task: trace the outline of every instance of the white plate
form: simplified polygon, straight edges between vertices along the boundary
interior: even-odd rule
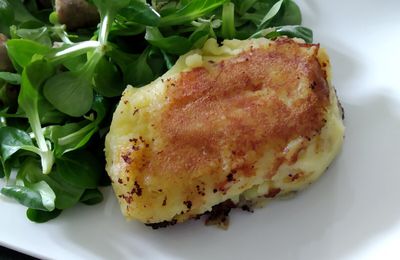
[[[81,206],[66,211],[57,219],[45,224],[34,224],[25,219],[25,208],[3,199],[0,203],[0,243],[36,256],[61,259],[93,259],[97,258],[116,259],[247,259],[251,257],[265,259],[400,259],[398,244],[400,240],[400,173],[399,169],[400,129],[400,88],[399,84],[400,66],[400,0],[355,0],[351,1],[305,0],[301,4],[304,16],[304,24],[312,28],[315,34],[315,40],[327,48],[333,62],[334,82],[346,112],[346,138],[342,153],[319,181],[293,199],[274,202],[252,214],[235,210],[231,216],[231,224],[228,231],[222,231],[212,227],[205,227],[201,221],[194,221],[155,231],[136,222],[125,222],[109,189],[104,203],[93,207]]]

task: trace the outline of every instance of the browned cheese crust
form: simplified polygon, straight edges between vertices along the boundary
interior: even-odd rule
[[[121,151],[121,157],[124,163],[124,169],[117,181],[119,185],[127,186],[126,192],[117,194],[119,198],[126,201],[126,211],[128,216],[134,211],[149,211],[142,220],[148,223],[160,222],[156,212],[164,209],[169,212],[167,222],[179,215],[183,216],[180,221],[203,213],[206,197],[215,196],[222,198],[234,186],[238,189],[248,189],[246,179],[256,175],[255,165],[267,149],[275,154],[271,170],[266,170],[263,177],[267,180],[272,178],[282,163],[294,163],[301,149],[290,158],[291,162],[281,155],[285,148],[291,140],[302,137],[307,141],[318,134],[326,122],[324,115],[330,103],[330,90],[327,80],[326,64],[320,64],[318,57],[319,45],[299,43],[288,39],[282,39],[270,43],[267,48],[252,48],[233,57],[217,62],[208,62],[203,66],[181,73],[179,77],[164,79],[163,84],[167,84],[166,99],[161,112],[151,115],[151,127],[155,134],[151,140],[132,134],[129,149]],[[165,209],[171,201],[182,206],[177,213],[175,209]],[[137,109],[132,116],[136,116],[141,112]],[[123,97],[122,102],[128,103]]]

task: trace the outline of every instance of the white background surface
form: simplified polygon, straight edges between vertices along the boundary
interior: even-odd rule
[[[400,0],[355,0],[351,1],[305,0],[299,4],[302,8],[305,25],[313,29],[316,42],[327,48],[333,64],[334,82],[346,113],[346,138],[342,153],[319,181],[293,199],[274,202],[252,214],[235,210],[231,216],[231,224],[228,232],[204,226],[202,221],[193,221],[170,228],[155,231],[136,222],[126,223],[109,188],[104,203],[93,207],[81,206],[66,211],[57,219],[48,223],[39,225],[31,223],[26,219],[24,208],[4,199],[0,200],[0,243],[36,255],[48,258],[67,259],[214,259],[308,259],[400,259],[399,243],[400,239],[400,172],[399,168],[400,150]]]

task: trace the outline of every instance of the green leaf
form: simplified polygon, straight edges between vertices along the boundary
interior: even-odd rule
[[[18,171],[16,178],[18,183],[24,182],[22,186],[21,184],[11,189],[15,193],[10,193],[12,196],[25,206],[37,209],[42,209],[50,211],[54,210],[55,206],[55,200],[56,196],[54,192],[50,186],[43,180],[31,181],[27,181],[26,177],[35,169],[27,169],[26,167],[22,166]],[[40,196],[40,207],[27,203],[21,201],[24,197],[29,198],[33,198],[34,203],[37,202],[35,193],[38,193]]]
[[[127,6],[132,1],[128,0],[117,0],[119,1],[111,0],[92,0],[93,3],[98,7],[100,14],[104,17],[106,12],[107,14],[108,12],[112,13],[116,13],[119,10]]]
[[[149,26],[156,26],[159,24],[160,20],[160,15],[148,4],[142,1],[138,0],[131,0],[130,4],[124,8],[119,11],[118,14],[122,16],[128,21],[132,22]]]
[[[252,22],[253,24],[258,25],[260,24],[260,22],[264,17],[264,15],[260,13],[246,13],[239,19],[243,20],[247,21],[247,20]]]
[[[210,36],[210,29],[211,31],[210,24],[208,23],[200,26],[190,35],[189,40],[190,41],[192,45],[192,49],[195,49],[202,48],[204,44]]]
[[[165,17],[172,14],[176,12],[179,8],[188,4],[188,1],[184,1],[182,0],[180,1],[168,1],[162,2],[156,6],[159,13],[161,17]]]
[[[87,74],[82,74],[81,71],[76,72],[65,72],[55,75],[46,82],[43,88],[43,93],[47,100],[58,110],[72,117],[80,117],[89,111],[92,105],[93,99],[93,91],[91,81]]]
[[[55,200],[56,196],[54,192],[48,184],[44,181],[40,181],[40,182],[32,184],[28,184],[30,185],[28,187],[37,192],[40,194],[42,202],[43,205],[46,210],[51,211],[55,209]]]
[[[87,189],[82,195],[82,196],[79,201],[87,205],[94,205],[99,203],[103,201],[103,194],[97,189]]]
[[[151,46],[148,52],[147,59],[146,58],[148,66],[151,68],[153,78],[149,80],[151,81],[160,76],[164,74],[166,70],[166,61],[165,57],[168,56],[168,62],[171,62],[172,66],[174,64],[176,60],[175,56],[171,57],[172,56],[165,53],[165,52],[156,47]]]
[[[0,0],[0,18],[1,16],[0,23],[0,32],[2,32],[8,34],[9,28],[13,23],[14,19],[14,12],[11,5],[10,4],[7,0]]]
[[[308,28],[302,26],[298,26],[298,25],[293,26],[287,25],[289,26],[282,26],[271,28],[269,28],[259,31],[251,36],[250,37],[250,38],[254,38],[265,37],[269,39],[274,39],[280,36],[284,35],[289,37],[294,38],[294,37],[303,39],[308,43],[312,43],[313,41],[313,31]]]
[[[5,167],[0,167],[0,179],[5,177],[6,175],[4,168]]]
[[[11,7],[14,11],[15,17],[15,21],[17,21],[19,23],[29,22],[32,21],[39,22],[41,22],[37,19],[28,11],[23,3],[23,1],[19,0],[8,0],[9,3]]]
[[[264,27],[268,26],[268,22],[277,15],[281,8],[284,0],[279,0],[279,1],[275,3],[272,7],[267,13],[261,21],[259,25],[259,28],[266,28]]]
[[[22,67],[25,67],[32,62],[32,58],[35,54],[40,55],[44,55],[50,53],[51,49],[47,46],[41,44],[31,40],[21,39],[12,39],[8,40],[6,44],[7,46],[9,57],[17,64]]]
[[[282,15],[278,20],[279,25],[300,25],[302,21],[302,18],[300,9],[296,3],[294,1],[290,0],[285,0],[283,5],[283,9],[284,11]]]
[[[168,69],[171,69],[175,63],[176,59],[175,62],[172,57],[164,51],[162,49],[161,52],[163,56],[163,58]]]
[[[0,153],[2,161],[4,162],[14,154],[21,149],[28,146],[34,146],[34,145],[29,135],[25,132],[21,130],[15,128],[9,127],[1,127],[0,130]]]
[[[65,183],[63,179],[56,173],[53,172],[49,175],[51,175],[51,179],[46,181],[52,188],[56,194],[56,198],[55,205],[57,209],[65,209],[70,208],[77,204],[84,191],[84,189],[70,185],[67,183]],[[41,174],[44,176],[46,175]]]
[[[57,158],[59,158],[68,152],[73,151],[82,147],[89,141],[91,137],[98,129],[96,125],[92,124],[87,124],[85,121],[80,123],[70,123],[62,126],[56,125],[50,126],[45,128],[45,135],[53,142],[54,146],[54,153]]]
[[[83,55],[78,55],[80,56],[73,57],[69,57],[65,59],[62,63],[63,66],[70,71],[78,71],[82,69],[85,66],[86,62],[87,61],[85,56]]]
[[[43,93],[47,100],[58,110],[72,117],[80,117],[87,113],[91,108],[93,101],[93,75],[99,62],[104,55],[103,48],[97,49],[92,53],[91,52],[86,63],[80,70],[63,72],[55,75],[46,82],[43,88]]]
[[[67,183],[76,187],[85,189],[89,188],[93,189],[97,187],[99,183],[101,176],[103,173],[102,167],[96,162],[96,158],[93,157],[90,153],[82,151],[77,152],[65,154],[62,158],[56,160],[57,172],[62,179]]]
[[[21,77],[20,75],[16,73],[4,72],[0,72],[0,79],[1,79],[5,81],[10,84],[15,85],[20,85],[21,83]]]
[[[293,38],[294,37],[300,38],[305,40],[305,42],[310,43],[314,42],[313,41],[313,34],[312,30],[306,27],[300,26],[280,26],[282,27],[277,27],[276,30],[280,35],[285,35]]]
[[[49,64],[43,60],[37,60],[25,68],[22,75],[21,84],[21,89],[20,94],[18,100],[20,106],[28,115],[38,115],[38,102],[40,98],[40,93],[41,87],[48,77],[49,78],[54,72],[54,68]]]
[[[29,157],[24,162],[18,174],[19,176],[23,176],[24,180],[30,183],[34,183],[44,181],[49,185],[56,195],[55,203],[56,209],[66,209],[71,207],[78,203],[84,191],[84,189],[73,186],[66,182],[60,175],[60,174],[53,170],[50,174],[46,175],[42,174],[40,164],[35,158]]]
[[[20,38],[31,40],[51,48],[52,42],[49,34],[49,30],[47,26],[43,26],[43,27],[36,28],[30,29],[32,28],[22,28],[16,29],[13,33],[14,38],[16,36]]]
[[[154,27],[147,27],[146,31],[145,38],[150,44],[163,50],[168,53],[179,55],[181,55],[187,52],[191,49],[191,42],[186,38],[181,36],[173,35],[175,36],[166,37],[164,38],[158,29]]]
[[[63,125],[64,126],[56,125],[50,126],[45,128],[44,132],[46,137],[52,141],[54,145],[54,153],[57,158],[61,158],[64,154],[81,148],[86,145],[94,134],[98,131],[99,127],[98,127],[104,118],[106,114],[108,108],[106,100],[100,96],[96,96],[95,100],[94,100],[92,109],[96,112],[96,119],[91,122],[87,120],[77,123],[71,123]]]
[[[38,191],[31,188],[26,187],[22,186],[13,185],[11,186],[6,186],[1,189],[1,193],[6,196],[12,198],[16,200],[21,204],[27,207],[43,210],[47,210],[45,206],[44,206],[42,202],[42,198],[39,192]]]
[[[113,36],[131,36],[138,35],[144,32],[145,30],[145,26],[143,25],[125,21],[123,17],[121,20],[121,17],[117,17],[117,19],[115,23],[114,22],[110,30],[110,35]]]
[[[113,64],[111,60],[103,57],[98,63],[94,72],[94,77],[93,75],[94,83],[94,88],[96,92],[106,97],[113,97],[120,96],[125,88],[125,85],[123,81],[123,77],[115,64]]]
[[[238,11],[239,13],[243,15],[245,13],[259,0],[237,0],[239,1],[235,1],[239,4]]]
[[[13,156],[9,158],[8,157],[7,161],[3,161],[0,157],[2,164],[0,168],[2,169],[2,172],[8,181],[10,179],[12,171],[13,172],[17,172],[21,166],[20,159],[18,156]]]
[[[103,97],[99,95],[96,95],[93,102],[92,110],[96,112],[96,118],[93,122],[97,125],[99,125],[105,117],[110,107],[109,108],[109,104],[108,100]]]
[[[0,11],[1,23],[12,24],[12,23],[14,19],[14,13],[10,4],[7,0],[0,0]]]
[[[193,0],[187,2],[184,6],[175,12],[165,17],[162,17],[160,21],[160,26],[162,27],[166,26],[179,25],[189,22],[194,21],[194,20],[207,14],[229,1],[227,0]]]
[[[64,122],[67,118],[67,116],[54,108],[53,104],[52,106],[41,94],[38,104],[40,121],[43,124],[59,124]]]
[[[139,87],[144,85],[150,82],[154,79],[153,73],[147,61],[148,51],[148,50],[144,52],[143,52],[141,56],[136,60],[129,65],[126,73],[125,74],[126,78],[125,79],[126,83],[136,87]]]
[[[56,209],[55,209],[52,211],[45,211],[36,209],[28,208],[26,214],[27,218],[33,222],[40,223],[44,223],[49,221],[57,217],[61,214],[62,210]]]
[[[113,62],[115,62],[122,71],[124,75],[129,67],[129,64],[136,59],[139,55],[131,54],[124,52],[118,48],[118,46],[114,44],[110,43],[109,46],[111,46],[111,50],[107,52],[107,56],[111,58],[112,58]]]

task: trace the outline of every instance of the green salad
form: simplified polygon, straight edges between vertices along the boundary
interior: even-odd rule
[[[0,193],[27,207],[26,215],[33,222],[45,222],[58,216],[62,211],[80,203],[91,205],[102,202],[103,196],[98,187],[109,185],[109,180],[105,171],[104,138],[108,131],[114,110],[125,87],[129,85],[140,87],[154,80],[172,67],[179,56],[193,49],[201,48],[207,39],[215,38],[220,42],[225,39],[245,39],[257,37],[275,38],[284,35],[303,39],[307,42],[312,42],[312,31],[301,26],[301,13],[299,7],[291,0],[185,0],[175,1],[153,0],[93,0],[86,2],[82,0],[0,0],[0,179]]]

